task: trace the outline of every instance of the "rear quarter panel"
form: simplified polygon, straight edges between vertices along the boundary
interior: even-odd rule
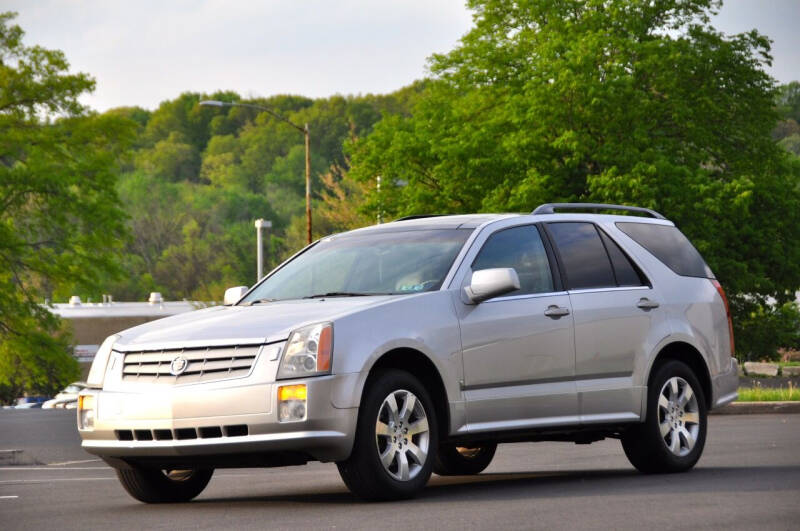
[[[628,236],[616,228],[615,222],[620,219],[614,219],[600,224],[627,252],[633,256],[660,294],[660,306],[659,311],[663,311],[669,330],[669,336],[658,343],[651,353],[646,363],[641,366],[647,370],[641,375],[646,380],[653,362],[658,354],[667,344],[677,341],[685,342],[695,347],[704,359],[712,379],[717,375],[729,369],[731,352],[726,311],[722,300],[716,289],[709,279],[681,276],[677,274]]]

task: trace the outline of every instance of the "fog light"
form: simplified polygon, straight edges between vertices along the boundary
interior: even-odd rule
[[[90,430],[94,428],[95,414],[96,405],[94,396],[90,395],[82,395],[78,397],[78,419],[79,429],[86,430]]]
[[[305,384],[297,384],[299,385],[280,386],[278,392],[278,418],[279,422],[288,422],[305,420],[307,412],[306,404],[307,398],[307,389]]]

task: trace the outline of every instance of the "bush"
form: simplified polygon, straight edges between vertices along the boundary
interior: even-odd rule
[[[745,302],[736,306],[745,309],[734,316],[736,355],[740,362],[749,361],[778,361],[780,357],[779,348],[800,349],[800,309],[795,301],[778,306],[763,305]]]

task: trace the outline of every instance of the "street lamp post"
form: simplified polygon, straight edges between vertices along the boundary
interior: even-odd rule
[[[380,175],[378,175],[376,181],[377,179],[377,192],[379,205],[378,206],[377,220],[377,224],[382,224],[383,222],[382,198],[381,193],[381,181],[382,179]]]
[[[269,249],[269,230],[272,225],[271,221],[259,218],[255,222],[255,226],[257,233],[257,283],[263,276],[264,256],[262,238],[262,228],[266,228],[268,232],[267,243],[267,253]]]
[[[310,145],[309,126],[307,122],[302,126],[298,125],[279,114],[268,108],[260,105],[234,102],[226,102],[215,100],[206,100],[198,103],[202,106],[229,107],[247,107],[266,112],[277,119],[286,123],[303,133],[305,142],[305,168],[306,202],[307,234],[307,242],[309,245],[312,241],[312,222],[310,170]]]

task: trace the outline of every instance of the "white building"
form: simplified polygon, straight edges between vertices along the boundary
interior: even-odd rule
[[[106,337],[125,329],[165,317],[206,307],[206,303],[191,301],[163,301],[160,293],[153,292],[148,302],[113,302],[110,296],[104,297],[104,302],[97,303],[83,302],[76,296],[72,296],[69,303],[52,304],[47,307],[50,311],[69,323],[72,329],[75,343],[74,355],[81,364],[85,376],[99,346]]]

